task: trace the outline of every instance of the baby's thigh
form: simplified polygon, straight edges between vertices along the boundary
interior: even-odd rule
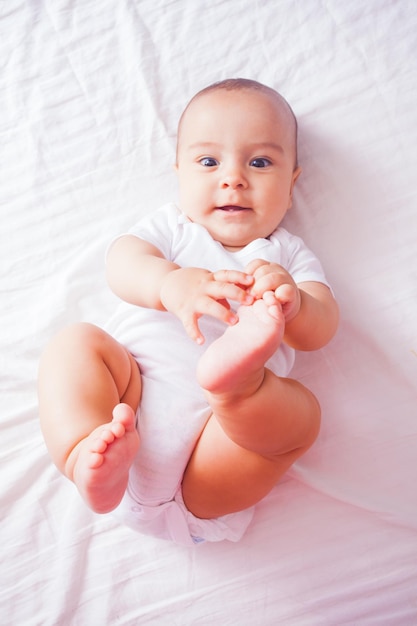
[[[77,413],[94,407],[110,414],[115,405],[122,401],[131,405],[135,411],[139,403],[141,391],[141,379],[137,364],[127,349],[101,328],[91,324],[81,323],[69,326],[59,333],[49,344],[42,355],[39,371],[39,391],[41,412],[54,415],[62,413],[63,408],[67,408],[72,420]]]
[[[96,391],[101,390],[103,401],[108,395],[110,404],[121,402],[127,403],[136,411],[139,403],[141,392],[141,378],[138,365],[128,349],[111,335],[102,329],[92,324],[81,323],[69,328],[66,339],[69,353],[67,361],[74,363],[84,362],[84,367],[77,370],[86,377],[87,384],[93,380]]]
[[[185,504],[194,515],[201,518],[215,518],[237,512],[251,507],[267,495],[274,486],[282,473],[282,468],[280,464],[239,446],[232,441],[224,432],[215,418],[211,416],[194,450],[184,474],[182,489]]]

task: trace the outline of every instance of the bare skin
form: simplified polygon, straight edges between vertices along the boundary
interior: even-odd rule
[[[84,499],[91,508],[100,514],[113,510],[120,502],[127,487],[129,471],[140,444],[137,430],[135,414],[132,408],[126,404],[119,404],[113,409],[113,421],[98,427],[75,447],[69,458],[69,463],[73,462],[73,480]]]
[[[187,465],[182,484],[184,500],[190,511],[200,518],[213,518],[247,508],[263,498],[285,472],[313,443],[319,431],[320,408],[313,394],[297,381],[276,376],[265,365],[283,341],[296,349],[315,350],[327,344],[337,330],[338,308],[328,287],[315,281],[297,284],[283,266],[257,258],[242,271],[223,269],[215,272],[195,267],[182,267],[164,257],[159,248],[130,234],[115,241],[108,254],[107,277],[114,294],[133,305],[169,312],[181,321],[190,341],[205,343],[197,321],[204,314],[225,323],[225,334],[207,349],[197,366],[197,377],[212,412]],[[179,178],[181,211],[191,220],[204,226],[211,236],[231,252],[240,250],[257,238],[268,238],[292,206],[292,191],[301,171],[296,162],[294,124],[287,108],[269,92],[245,87],[243,99],[241,91],[215,90],[195,99],[182,120],[176,167]],[[141,395],[141,379],[138,367],[128,350],[103,331],[89,324],[79,324],[66,329],[51,342],[41,359],[39,381],[40,418],[46,444],[57,467],[74,483],[91,509],[103,513],[116,508],[126,488],[129,470],[141,442],[134,426]],[[231,310],[231,301],[238,303],[238,316]]]
[[[119,503],[126,488],[129,468],[139,447],[139,437],[135,427],[135,414],[141,397],[141,383],[139,370],[133,358],[127,350],[102,330],[90,324],[75,324],[58,334],[44,352],[40,363],[38,388],[41,425],[47,446],[55,463],[62,473],[75,483],[81,495],[92,510],[103,513],[113,510]]]
[[[264,364],[280,344],[284,330],[284,319],[279,305],[271,292],[267,292],[264,297],[250,306],[241,306],[238,312],[239,322],[227,329],[223,336],[209,347],[198,364],[198,379],[213,410],[213,415],[202,434],[184,476],[183,487],[184,498],[189,509],[197,516],[207,518],[220,516],[252,505],[267,493],[286,470],[314,441],[319,425],[319,409],[314,397],[298,383],[278,378],[264,368]],[[89,507],[100,514],[111,511],[119,504],[126,488],[129,470],[140,444],[135,425],[135,411],[127,403],[118,403],[113,410],[113,419],[96,427],[76,444],[65,460],[64,471],[74,482]],[[76,326],[61,340],[60,351],[67,351],[67,358],[71,358],[70,352],[80,352],[86,329]],[[110,354],[103,352],[103,360],[114,365],[115,371],[120,370],[125,356],[122,349],[109,342]],[[138,380],[129,381],[121,378],[119,384],[132,397],[137,397]],[[305,396],[304,409],[294,416],[292,404],[299,406],[300,389]],[[286,412],[290,414],[284,419],[279,415]],[[128,367],[124,375],[132,376]],[[68,394],[66,405],[72,401]]]
[[[209,347],[200,360],[197,370],[198,378],[213,412],[190,460],[183,481],[183,495],[187,506],[197,517],[210,518],[235,512],[253,505],[266,495],[295,460],[309,448],[317,437],[320,421],[320,407],[312,393],[296,381],[277,377],[265,367],[265,363],[277,349],[283,337],[285,322],[280,306],[270,291],[252,305],[239,307],[239,323],[227,329],[221,337]]]
[[[218,394],[222,392],[229,392],[246,382],[245,377],[252,378],[254,372],[262,371],[266,362],[277,350],[282,340],[285,324],[281,309],[272,292],[266,292],[263,298],[254,302],[252,306],[241,306],[238,311],[239,323],[228,328],[222,336],[208,348],[201,358],[197,368],[197,377],[200,384],[206,391]]]

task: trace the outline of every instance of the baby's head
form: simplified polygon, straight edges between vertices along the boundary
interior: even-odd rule
[[[282,116],[286,118],[286,122],[291,133],[292,133],[294,153],[294,170],[297,166],[297,144],[298,126],[296,117],[292,109],[284,97],[275,90],[265,85],[254,80],[239,78],[234,79],[227,79],[210,85],[195,94],[189,102],[181,115],[178,126],[177,139],[177,161],[178,159],[178,153],[182,124],[188,111],[196,100],[213,92],[236,92],[244,97],[246,91],[259,92],[264,94],[271,99]]]
[[[196,94],[188,104],[179,122],[176,167],[179,176],[180,198],[180,208],[192,221],[202,224],[216,240],[232,250],[240,249],[254,239],[268,237],[279,224],[292,203],[293,186],[300,172],[297,162],[297,122],[291,108],[282,96],[272,89],[255,81],[243,79],[231,79],[209,86]]]

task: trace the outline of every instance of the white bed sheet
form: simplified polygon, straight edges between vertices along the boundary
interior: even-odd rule
[[[247,625],[411,625],[417,623],[417,196],[415,172],[417,156],[417,6],[414,0],[279,0],[198,0],[10,0],[0,3],[0,225],[1,493],[0,623],[12,625]],[[201,86],[235,75],[257,79],[279,89],[292,104],[300,124],[300,160],[304,170],[286,226],[303,237],[322,259],[341,306],[341,328],[330,346],[314,354],[299,355],[294,374],[318,394],[324,411],[320,440],[257,508],[253,523],[240,543],[205,544],[192,550],[133,533],[109,517],[92,514],[50,462],[39,430],[35,378],[40,352],[54,332],[71,322],[83,320],[104,324],[117,302],[104,283],[103,256],[109,240],[162,202],[176,198],[176,182],[172,167],[177,119],[187,101]]]

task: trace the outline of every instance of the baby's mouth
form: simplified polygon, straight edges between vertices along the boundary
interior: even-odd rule
[[[217,207],[217,209],[222,211],[229,212],[238,212],[251,210],[249,208],[235,205],[226,205],[224,206]]]

